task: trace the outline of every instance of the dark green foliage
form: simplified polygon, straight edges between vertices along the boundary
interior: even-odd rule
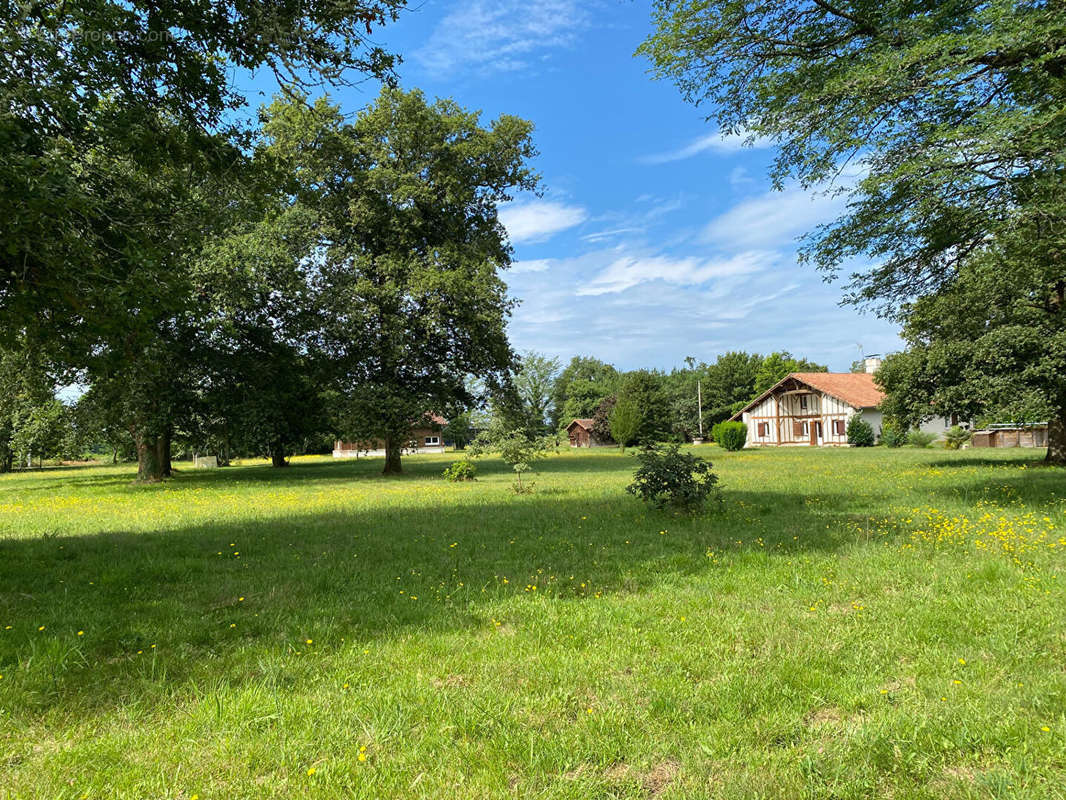
[[[752,393],[753,398],[758,396],[773,386],[789,374],[795,372],[828,372],[828,367],[807,360],[794,358],[788,351],[774,352],[763,358],[756,373],[755,384]]]
[[[891,419],[887,419],[883,422],[880,437],[880,443],[891,448],[896,448],[901,446],[907,442],[907,429],[899,423]]]
[[[468,460],[460,460],[451,463],[443,472],[442,474],[445,479],[452,482],[457,482],[472,481],[476,479],[476,465],[472,462]]]
[[[603,399],[615,393],[618,387],[619,375],[614,367],[595,358],[575,356],[556,378],[552,390],[552,412],[555,429],[564,428],[575,418],[591,418]]]
[[[470,412],[462,412],[451,415],[441,432],[444,441],[451,441],[455,449],[462,450],[471,442],[475,435]]]
[[[739,451],[746,445],[748,430],[745,423],[737,421],[724,421],[712,426],[712,437],[715,442],[724,449],[730,451]]]
[[[848,443],[855,447],[869,447],[875,445],[875,434],[872,426],[859,415],[855,413],[849,420],[846,430]]]
[[[909,432],[906,438],[907,444],[920,449],[928,448],[937,438],[935,434],[915,429]]]
[[[609,422],[611,438],[618,444],[623,452],[626,446],[635,439],[642,426],[642,417],[640,408],[636,400],[626,395],[621,395],[610,411]]]
[[[639,422],[632,440],[642,444],[665,440],[670,428],[668,417],[668,403],[663,390],[663,377],[661,373],[649,370],[635,370],[623,376],[618,394],[620,401],[623,396],[634,405]]]
[[[718,493],[718,478],[711,470],[712,464],[704,459],[681,451],[678,444],[645,446],[637,455],[640,464],[634,475],[634,481],[625,490],[660,509],[671,509],[686,513],[697,513],[702,510],[708,499]]]
[[[445,99],[430,103],[421,93],[384,88],[377,100],[348,123],[330,103],[277,100],[266,113],[265,130],[271,140],[271,151],[298,179],[296,194],[312,213],[315,248],[321,257],[316,296],[322,324],[315,343],[324,367],[321,378],[335,391],[334,424],[343,439],[384,441],[386,473],[401,472],[401,448],[427,413],[472,402],[466,377],[476,375],[492,390],[509,383],[515,363],[504,325],[513,305],[499,271],[510,264],[511,250],[496,211],[512,190],[535,190],[538,178],[526,164],[534,154],[530,123],[504,114],[485,127],[478,116]]]
[[[945,434],[945,449],[957,450],[970,441],[972,437],[972,432],[958,425],[954,425]]]
[[[604,443],[612,441],[611,428],[611,415],[617,402],[617,397],[613,394],[602,399],[595,412],[592,416],[592,433],[598,441]]]

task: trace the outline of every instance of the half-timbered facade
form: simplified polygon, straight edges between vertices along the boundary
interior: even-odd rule
[[[748,429],[746,446],[847,446],[847,424],[854,415],[861,415],[879,432],[881,425],[881,414],[878,408],[884,396],[874,382],[872,373],[791,373],[731,418],[744,422]]]

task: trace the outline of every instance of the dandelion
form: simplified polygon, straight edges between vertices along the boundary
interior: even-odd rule
[[[316,772],[316,768],[312,766],[308,768],[307,772],[307,776],[313,776]]]
[[[305,643],[308,645],[312,645],[313,644],[313,640],[309,638],[307,638]]]
[[[38,627],[38,632],[44,631],[46,626],[43,625]]]
[[[83,630],[79,630],[76,635],[80,637],[84,635],[84,631]]]
[[[1050,732],[1050,730],[1051,730],[1049,726],[1042,726],[1041,730],[1044,732]]]
[[[965,659],[960,657],[957,662],[961,665],[965,665],[966,663]]]

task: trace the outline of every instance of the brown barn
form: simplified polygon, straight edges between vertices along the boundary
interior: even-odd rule
[[[589,447],[610,446],[611,442],[602,441],[597,437],[593,431],[593,419],[587,418],[574,419],[567,427],[569,442],[571,447]]]
[[[402,450],[403,455],[419,453],[445,453],[445,446],[441,431],[447,424],[446,420],[439,415],[430,413],[425,416],[424,420],[411,430],[409,440]],[[336,440],[333,453],[334,458],[353,458],[385,455],[385,445],[383,440],[374,439],[360,442],[351,442]]]

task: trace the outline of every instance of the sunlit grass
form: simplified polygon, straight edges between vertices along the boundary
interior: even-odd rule
[[[533,495],[515,495],[505,465],[487,460],[476,483],[451,485],[438,477],[452,455],[409,458],[404,478],[381,478],[379,462],[302,459],[285,471],[254,462],[214,472],[188,469],[163,486],[134,486],[130,468],[77,468],[0,478],[0,798],[626,797],[1061,797],[1066,780],[1066,601],[1061,575],[1066,557],[1066,473],[1040,467],[1036,451],[799,450],[728,453],[705,447],[722,478],[724,504],[694,520],[653,512],[624,492],[635,462],[614,452],[566,452],[542,464]]]

